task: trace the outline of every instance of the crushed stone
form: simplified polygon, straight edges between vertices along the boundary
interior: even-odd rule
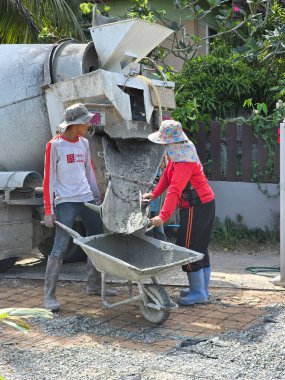
[[[146,349],[140,350],[128,349],[110,344],[99,344],[95,341],[88,344],[70,348],[56,347],[40,352],[30,347],[24,348],[16,348],[10,345],[1,348],[0,359],[0,373],[7,380],[79,380],[153,380],[157,379],[198,380],[231,380],[236,379],[251,380],[272,380],[285,379],[285,307],[279,303],[266,308],[266,317],[257,325],[241,332],[233,331],[204,338],[192,338],[180,336],[178,331],[176,336],[166,338],[178,340],[175,348],[168,352],[156,352]],[[119,332],[112,332],[111,324],[101,323],[90,317],[74,316],[72,317],[57,317],[50,321],[36,321],[37,325],[47,334],[51,336],[74,336],[78,334],[85,333],[89,335],[98,334],[109,336],[115,335]],[[120,336],[147,343],[151,346],[154,341],[163,339],[157,328],[150,328],[143,331],[139,329],[130,333],[121,328]]]

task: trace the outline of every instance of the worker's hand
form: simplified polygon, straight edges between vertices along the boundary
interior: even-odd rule
[[[154,218],[150,219],[150,220],[155,227],[159,227],[159,226],[163,225],[164,222],[163,221],[159,216],[155,216]]]
[[[50,228],[54,227],[54,223],[56,219],[56,216],[53,214],[49,214],[51,215],[45,215],[44,219],[44,223],[46,227]]]
[[[98,199],[94,199],[94,201],[92,203],[98,206],[102,205],[102,200],[97,198]]]
[[[149,202],[153,200],[154,198],[153,194],[151,193],[144,193],[142,196],[142,201],[147,202]]]

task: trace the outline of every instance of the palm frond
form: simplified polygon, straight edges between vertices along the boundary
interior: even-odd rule
[[[0,5],[0,42],[5,43],[27,43],[35,41],[40,30],[40,23],[25,5],[24,2],[17,0],[1,0]]]
[[[84,41],[85,39],[83,31],[79,21],[80,15],[79,0],[72,0],[68,1],[62,0],[47,0],[43,1],[39,0],[0,0],[0,43],[27,43],[38,42],[39,38],[39,34],[43,27],[48,27],[57,32],[60,37],[73,37]]]
[[[8,320],[4,319],[3,322],[4,323],[11,326],[12,327],[24,333],[28,333],[30,329],[28,325],[20,319],[14,320]]]
[[[42,308],[3,308],[5,309],[0,309],[0,321],[1,319],[2,314],[6,314],[10,316],[18,316],[25,317],[29,318],[32,317],[41,318],[39,317],[48,318],[52,318],[53,314],[49,310]]]
[[[44,2],[37,0],[33,1],[40,4],[35,5],[36,8],[40,7],[40,12],[39,17],[46,25],[50,24],[58,31],[60,35],[68,37],[73,37],[83,41],[85,40],[85,36],[79,21],[81,16],[80,11],[80,1],[76,0],[64,1],[66,0],[49,0]]]
[[[0,321],[24,333],[29,332],[30,328],[22,319],[37,318],[53,318],[52,312],[46,309],[40,308],[6,308],[4,309],[0,309]]]

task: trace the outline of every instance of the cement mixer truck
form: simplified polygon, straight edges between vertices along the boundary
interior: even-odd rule
[[[157,72],[157,65],[147,55],[173,32],[168,28],[141,20],[135,19],[115,22],[90,28],[92,42],[82,44],[72,40],[65,40],[53,45],[0,45],[0,118],[1,138],[0,161],[0,272],[9,269],[19,257],[27,255],[36,247],[47,256],[52,246],[52,231],[42,226],[43,204],[41,189],[43,177],[45,144],[57,133],[57,126],[62,121],[65,108],[76,102],[82,102],[95,115],[89,138],[91,153],[99,186],[105,200],[98,209],[106,229],[125,234],[144,228],[147,222],[146,212],[139,203],[139,192],[149,191],[164,153],[162,148],[147,141],[147,135],[159,127],[163,111],[175,108],[174,84],[152,73]],[[78,249],[71,243],[65,260],[73,260],[78,257]],[[84,227],[79,219],[74,227],[84,236]],[[144,67],[140,62],[144,57]]]

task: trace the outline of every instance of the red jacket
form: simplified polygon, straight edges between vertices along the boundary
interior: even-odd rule
[[[155,199],[159,196],[168,188],[165,200],[163,206],[159,215],[165,223],[174,211],[177,205],[180,209],[189,207],[188,201],[181,198],[181,195],[187,184],[189,182],[196,191],[202,203],[207,203],[214,199],[214,194],[203,171],[203,167],[201,163],[191,162],[173,162],[169,160],[168,164],[161,177],[159,182],[152,193]]]

